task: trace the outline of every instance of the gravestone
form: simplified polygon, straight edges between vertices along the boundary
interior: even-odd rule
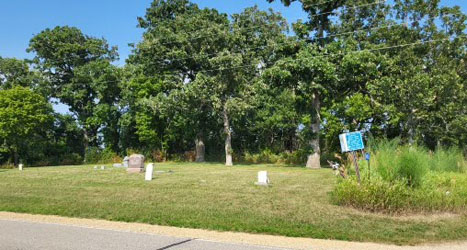
[[[146,168],[145,179],[147,181],[151,181],[153,179],[153,175],[154,165],[155,164],[152,163],[148,164]]]
[[[127,171],[129,173],[140,173],[144,172],[144,165],[145,157],[142,155],[138,154],[134,154],[129,157],[129,163]]]
[[[257,185],[267,186],[269,184],[269,180],[267,171],[259,171],[258,174],[258,182],[254,183]]]
[[[125,156],[123,160],[123,167],[128,168],[129,166],[129,157],[127,156]]]

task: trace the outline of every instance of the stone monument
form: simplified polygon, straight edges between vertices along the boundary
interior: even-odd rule
[[[259,171],[258,174],[258,182],[254,183],[257,185],[266,186],[268,186],[270,182],[269,180],[267,171]]]
[[[125,156],[123,160],[123,167],[128,168],[129,166],[129,157],[127,156]]]
[[[144,172],[144,165],[145,157],[142,155],[138,154],[134,154],[129,157],[129,163],[127,171],[129,173],[140,173]]]
[[[145,180],[147,181],[151,181],[153,179],[153,175],[154,165],[155,164],[151,163],[146,166]]]

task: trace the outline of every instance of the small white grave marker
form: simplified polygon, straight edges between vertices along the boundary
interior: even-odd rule
[[[23,164],[19,164],[18,166],[20,171],[24,170],[23,169]]]
[[[153,175],[154,165],[155,164],[151,163],[146,166],[145,180],[147,181],[151,181],[153,179]]]
[[[256,185],[263,185],[267,186],[269,183],[268,175],[267,171],[259,171],[258,174],[258,182],[256,182]]]

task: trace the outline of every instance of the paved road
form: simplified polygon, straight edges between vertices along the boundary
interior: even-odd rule
[[[81,227],[54,224],[36,223],[18,221],[0,220],[0,250],[141,250],[179,250],[183,249],[204,250],[236,250],[240,249],[251,250],[279,250],[279,248],[232,244],[215,242],[196,239],[182,238],[118,231],[96,229]]]

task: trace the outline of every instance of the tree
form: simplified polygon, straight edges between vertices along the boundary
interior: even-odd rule
[[[336,1],[314,0],[300,0],[304,9],[309,15],[309,20],[296,22],[293,27],[299,39],[318,46],[322,54],[330,51],[338,76],[336,91],[324,106],[322,127],[332,145],[336,143],[338,133],[350,129],[359,129],[372,132],[373,135],[392,137],[400,136],[410,142],[422,142],[433,148],[435,136],[441,144],[459,145],[459,141],[445,135],[460,131],[458,125],[465,115],[465,111],[459,103],[465,102],[462,72],[463,58],[465,54],[465,16],[459,11],[459,7],[440,7],[438,0],[397,0],[392,4],[375,1],[360,1],[348,0]],[[296,0],[283,0],[284,5],[288,5]],[[365,115],[354,110],[368,111]],[[436,42],[432,40],[444,40]]]
[[[9,89],[20,86],[21,87],[29,87],[37,89],[40,82],[40,77],[37,73],[30,70],[30,65],[26,61],[13,58],[4,58],[0,57],[0,89],[4,90]]]
[[[227,35],[229,43],[223,52],[217,54],[210,59],[211,63],[219,67],[215,70],[211,70],[198,74],[198,78],[193,83],[197,89],[203,90],[208,93],[200,96],[210,97],[205,101],[208,101],[214,112],[222,123],[225,141],[224,145],[226,161],[227,166],[233,166],[233,157],[232,136],[234,132],[234,127],[232,122],[237,117],[243,115],[251,106],[251,102],[255,95],[253,86],[255,82],[259,80],[264,67],[271,65],[276,60],[275,45],[280,42],[286,40],[283,33],[287,28],[286,22],[279,13],[260,11],[256,7],[248,8],[243,12],[232,16],[232,21],[230,31]]]
[[[33,61],[42,74],[46,77],[48,87],[51,92],[51,97],[59,98],[59,101],[70,106],[70,111],[74,113],[84,130],[85,147],[99,145],[98,135],[99,128],[104,124],[99,114],[108,113],[115,114],[115,110],[108,109],[114,105],[118,90],[118,70],[109,63],[118,57],[117,47],[110,47],[105,39],[94,38],[83,34],[78,28],[64,26],[45,30],[32,38],[29,45],[28,52],[34,52],[36,55]]]
[[[190,123],[185,126],[187,136],[193,138],[197,154],[196,158],[200,161],[204,161],[204,143],[209,121],[205,118],[209,116],[209,108],[207,103],[193,98],[177,98],[180,92],[187,93],[182,90],[196,80],[198,72],[216,68],[208,59],[225,48],[227,42],[228,22],[227,15],[218,13],[215,9],[200,9],[197,5],[185,0],[175,0],[163,1],[155,0],[147,11],[144,18],[139,18],[139,26],[145,29],[142,42],[135,46],[134,54],[130,56],[129,63],[140,66],[142,73],[139,78],[143,75],[150,79],[156,77],[162,79],[175,91],[174,95],[170,96],[171,89],[163,88],[167,91],[153,94],[150,104],[155,111],[155,115],[162,119],[159,123],[165,123],[165,128],[175,125],[171,121],[182,119]],[[188,101],[183,103],[186,113],[174,112],[161,114],[162,109],[155,109],[155,106],[168,105],[175,99]],[[184,114],[191,119],[183,119],[182,114]]]
[[[8,90],[0,90],[0,137],[3,141],[2,147],[10,152],[10,154],[13,158],[15,166],[18,166],[21,149],[26,146],[31,137],[38,133],[53,122],[52,108],[45,98],[23,87],[16,87]]]
[[[300,113],[304,115],[302,121],[305,126],[311,129],[308,136],[312,153],[308,155],[306,167],[310,168],[320,168],[320,145],[319,134],[321,123],[321,101],[324,96],[332,92],[336,87],[337,78],[335,66],[328,57],[320,55],[318,48],[308,45],[304,45],[299,51],[291,57],[287,57],[279,61],[272,67],[266,70],[265,77],[268,81],[278,86],[288,88],[300,97],[298,107]]]

